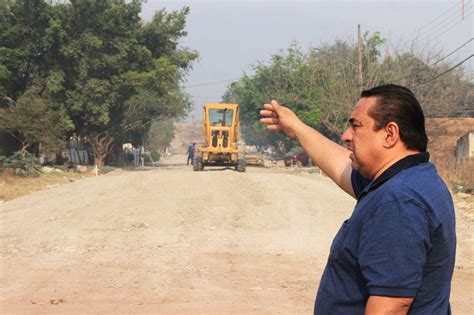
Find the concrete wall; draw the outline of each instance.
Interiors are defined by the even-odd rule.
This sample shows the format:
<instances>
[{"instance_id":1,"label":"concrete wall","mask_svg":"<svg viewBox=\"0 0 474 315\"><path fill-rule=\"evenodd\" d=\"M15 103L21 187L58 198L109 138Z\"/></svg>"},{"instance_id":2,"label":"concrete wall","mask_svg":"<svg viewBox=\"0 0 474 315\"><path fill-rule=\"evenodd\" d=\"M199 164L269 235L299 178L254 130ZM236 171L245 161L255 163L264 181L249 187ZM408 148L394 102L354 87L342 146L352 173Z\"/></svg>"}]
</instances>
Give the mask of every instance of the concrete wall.
<instances>
[{"instance_id":1,"label":"concrete wall","mask_svg":"<svg viewBox=\"0 0 474 315\"><path fill-rule=\"evenodd\" d=\"M471 131L466 134L460 138L458 139L456 147L456 157L457 159L470 158L474 157L474 131Z\"/></svg>"}]
</instances>

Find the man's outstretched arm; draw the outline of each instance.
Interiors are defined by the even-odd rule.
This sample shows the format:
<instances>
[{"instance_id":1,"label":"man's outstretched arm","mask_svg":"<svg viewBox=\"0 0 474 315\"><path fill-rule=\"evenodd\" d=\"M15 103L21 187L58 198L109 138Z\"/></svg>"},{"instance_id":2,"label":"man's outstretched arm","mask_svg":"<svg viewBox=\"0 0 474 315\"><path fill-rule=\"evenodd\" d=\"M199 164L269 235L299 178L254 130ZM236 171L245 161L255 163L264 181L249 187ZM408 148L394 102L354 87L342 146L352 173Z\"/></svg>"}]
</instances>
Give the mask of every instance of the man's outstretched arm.
<instances>
[{"instance_id":1,"label":"man's outstretched arm","mask_svg":"<svg viewBox=\"0 0 474 315\"><path fill-rule=\"evenodd\" d=\"M321 169L326 174L339 186L346 192L355 198L356 197L351 184L351 161L349 157L351 152L347 149L331 140L312 128L306 125L289 109L280 105L274 100L269 104L264 104L264 109L259 112L262 117L259 122L267 125L267 130L274 131L280 130L285 132L289 137L297 140L302 146L308 155Z\"/></svg>"}]
</instances>

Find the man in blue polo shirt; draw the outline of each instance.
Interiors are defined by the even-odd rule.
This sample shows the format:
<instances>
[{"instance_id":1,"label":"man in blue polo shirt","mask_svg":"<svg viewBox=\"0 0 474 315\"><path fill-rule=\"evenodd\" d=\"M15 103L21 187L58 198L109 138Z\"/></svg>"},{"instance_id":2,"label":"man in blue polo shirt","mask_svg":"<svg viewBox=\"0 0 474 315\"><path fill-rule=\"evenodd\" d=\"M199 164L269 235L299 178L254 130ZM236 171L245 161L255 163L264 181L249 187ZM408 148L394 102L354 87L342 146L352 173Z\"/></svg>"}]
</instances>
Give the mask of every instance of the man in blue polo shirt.
<instances>
[{"instance_id":1,"label":"man in blue polo shirt","mask_svg":"<svg viewBox=\"0 0 474 315\"><path fill-rule=\"evenodd\" d=\"M451 314L449 296L454 265L456 241L454 208L451 195L429 159L423 112L419 103L411 91L406 88L395 85L384 85L363 92L350 117L348 127L341 137L347 146L338 145L303 123L290 109L279 105L276 101L264 105L261 121L270 130L282 130L290 137L299 141L313 161L347 193L357 199L357 204L350 218L345 221L333 240L327 264L322 276L315 303L314 314Z\"/></svg>"}]
</instances>

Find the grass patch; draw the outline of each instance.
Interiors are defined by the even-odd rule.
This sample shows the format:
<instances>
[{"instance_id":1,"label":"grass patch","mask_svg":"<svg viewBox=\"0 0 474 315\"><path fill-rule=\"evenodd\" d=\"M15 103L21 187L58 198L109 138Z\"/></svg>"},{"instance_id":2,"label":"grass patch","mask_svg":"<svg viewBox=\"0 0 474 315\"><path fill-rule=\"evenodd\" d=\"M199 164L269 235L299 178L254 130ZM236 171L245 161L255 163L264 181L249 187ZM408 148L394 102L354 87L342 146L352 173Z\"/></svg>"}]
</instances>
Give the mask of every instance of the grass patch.
<instances>
[{"instance_id":1,"label":"grass patch","mask_svg":"<svg viewBox=\"0 0 474 315\"><path fill-rule=\"evenodd\" d=\"M15 199L33 192L36 191L65 184L87 176L87 175L67 171L62 173L57 172L47 173L43 173L38 176L27 176L29 177L14 176L8 173L0 174L0 199L5 201Z\"/></svg>"}]
</instances>

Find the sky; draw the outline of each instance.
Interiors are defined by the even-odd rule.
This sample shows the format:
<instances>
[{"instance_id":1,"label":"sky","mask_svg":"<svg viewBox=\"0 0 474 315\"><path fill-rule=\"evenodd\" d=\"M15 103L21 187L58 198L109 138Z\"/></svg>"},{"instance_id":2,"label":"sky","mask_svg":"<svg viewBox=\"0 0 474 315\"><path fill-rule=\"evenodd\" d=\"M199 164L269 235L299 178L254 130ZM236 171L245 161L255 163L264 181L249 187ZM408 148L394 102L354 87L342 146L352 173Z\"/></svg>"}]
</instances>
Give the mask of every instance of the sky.
<instances>
[{"instance_id":1,"label":"sky","mask_svg":"<svg viewBox=\"0 0 474 315\"><path fill-rule=\"evenodd\" d=\"M149 22L155 12L164 8L168 11L178 10L185 6L190 7L190 13L187 18L186 25L187 36L181 40L180 46L189 48L199 52L200 57L191 70L184 85L185 89L192 97L193 109L188 116L187 121L200 121L201 109L204 103L219 102L231 81L236 81L245 74L252 74L254 65L260 62L268 63L272 55L288 48L292 42L297 42L305 51L311 47L317 47L322 43L332 44L336 39L346 40L355 43L357 38L357 25L360 24L362 31L378 32L389 41L388 49L409 50L413 42L418 50L439 50L444 57L470 40L468 44L446 58L453 66L468 57L474 52L473 27L474 0L464 0L464 20L462 20L462 0L428 1L415 0L409 1L325 1L309 0L303 1L247 0L235 1L215 0L173 1L145 0L142 6L142 19ZM462 65L472 74L474 67L474 57Z\"/></svg>"}]
</instances>

